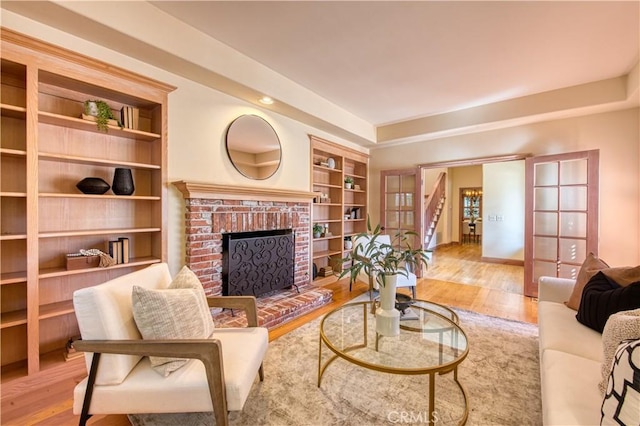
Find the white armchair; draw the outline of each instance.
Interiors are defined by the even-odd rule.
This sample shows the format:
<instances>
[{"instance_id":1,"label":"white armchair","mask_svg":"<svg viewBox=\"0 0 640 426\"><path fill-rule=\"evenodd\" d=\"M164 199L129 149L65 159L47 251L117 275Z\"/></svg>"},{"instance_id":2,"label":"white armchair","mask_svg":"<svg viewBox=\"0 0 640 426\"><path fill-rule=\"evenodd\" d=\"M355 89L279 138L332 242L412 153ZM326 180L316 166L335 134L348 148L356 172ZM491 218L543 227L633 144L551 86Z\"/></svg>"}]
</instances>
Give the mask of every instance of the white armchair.
<instances>
[{"instance_id":1,"label":"white armchair","mask_svg":"<svg viewBox=\"0 0 640 426\"><path fill-rule=\"evenodd\" d=\"M209 306L246 309L248 328L214 328L210 320L209 339L168 340L143 340L135 320L132 293L135 284L137 290L163 295L181 290L167 290L172 283L168 267L165 263L150 266L144 269L116 278L103 284L78 290L74 294L73 301L82 339L74 343L75 348L84 352L89 376L77 385L74 391L73 414L80 414L80 425L84 425L91 414L118 414L208 412L213 411L217 425L228 425L228 411L238 411L242 409L258 372L261 382L263 378L262 362L268 346L268 330L258 326L255 297L210 297L203 301L204 291L199 286L202 296L198 299L207 315ZM188 359L184 365L166 377L153 370L148 356L169 357Z\"/></svg>"},{"instance_id":2,"label":"white armchair","mask_svg":"<svg viewBox=\"0 0 640 426\"><path fill-rule=\"evenodd\" d=\"M415 273L407 269L406 272L406 276L399 274L397 278L396 288L411 288L412 298L416 299L416 292L417 278ZM361 280L369 283L369 290L371 296L374 290L378 290L378 284L375 276L369 276L362 271L360 275ZM379 234L376 239L376 244L385 245L391 245L391 236L384 234ZM358 245L365 245L370 241L370 237L362 235L354 240L353 249L356 250ZM350 283L350 292L352 288L353 280Z\"/></svg>"}]
</instances>

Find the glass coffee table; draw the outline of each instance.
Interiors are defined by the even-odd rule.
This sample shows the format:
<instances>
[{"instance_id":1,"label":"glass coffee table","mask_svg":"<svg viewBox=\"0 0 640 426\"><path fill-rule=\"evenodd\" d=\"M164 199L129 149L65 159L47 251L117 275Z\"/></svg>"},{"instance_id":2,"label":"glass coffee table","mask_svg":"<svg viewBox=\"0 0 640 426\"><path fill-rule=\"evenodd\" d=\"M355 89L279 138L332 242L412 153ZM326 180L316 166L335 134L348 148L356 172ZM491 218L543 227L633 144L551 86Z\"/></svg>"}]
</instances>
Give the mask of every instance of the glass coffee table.
<instances>
[{"instance_id":1,"label":"glass coffee table","mask_svg":"<svg viewBox=\"0 0 640 426\"><path fill-rule=\"evenodd\" d=\"M433 425L433 420L438 418L435 406L435 376L453 372L453 381L460 390L464 407L462 416L457 424L464 425L468 417L468 399L465 389L458 380L457 367L466 357L468 353L467 337L458 324L458 317L455 312L445 306L422 300L416 300L400 324L400 335L392 337L378 336L375 330L375 301L358 302L346 304L326 314L321 323L320 329L318 369L318 387L320 387L323 375L329 365L339 358L368 369L387 373L407 375L429 375L429 425ZM329 349L333 354L323 363L323 346Z\"/></svg>"}]
</instances>

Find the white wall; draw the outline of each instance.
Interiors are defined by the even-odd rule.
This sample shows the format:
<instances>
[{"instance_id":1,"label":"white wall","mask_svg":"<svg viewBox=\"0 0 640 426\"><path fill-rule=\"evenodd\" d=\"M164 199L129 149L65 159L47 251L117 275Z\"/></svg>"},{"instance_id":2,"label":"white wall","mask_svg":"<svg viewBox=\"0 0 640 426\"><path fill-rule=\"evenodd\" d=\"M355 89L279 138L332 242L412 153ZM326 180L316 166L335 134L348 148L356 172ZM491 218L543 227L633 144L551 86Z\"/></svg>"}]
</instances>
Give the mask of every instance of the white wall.
<instances>
[{"instance_id":1,"label":"white wall","mask_svg":"<svg viewBox=\"0 0 640 426\"><path fill-rule=\"evenodd\" d=\"M600 224L599 255L610 264L615 266L640 264L640 108L626 110L524 125L503 129L371 150L371 203L373 212L379 211L379 170L414 167L418 164L516 153L537 155L561 153L596 149L600 149Z\"/></svg>"},{"instance_id":2,"label":"white wall","mask_svg":"<svg viewBox=\"0 0 640 426\"><path fill-rule=\"evenodd\" d=\"M508 162L485 164L483 168L483 209L482 232L482 257L504 259L524 261L525 191L525 170L524 161L512 161Z\"/></svg>"}]
</instances>

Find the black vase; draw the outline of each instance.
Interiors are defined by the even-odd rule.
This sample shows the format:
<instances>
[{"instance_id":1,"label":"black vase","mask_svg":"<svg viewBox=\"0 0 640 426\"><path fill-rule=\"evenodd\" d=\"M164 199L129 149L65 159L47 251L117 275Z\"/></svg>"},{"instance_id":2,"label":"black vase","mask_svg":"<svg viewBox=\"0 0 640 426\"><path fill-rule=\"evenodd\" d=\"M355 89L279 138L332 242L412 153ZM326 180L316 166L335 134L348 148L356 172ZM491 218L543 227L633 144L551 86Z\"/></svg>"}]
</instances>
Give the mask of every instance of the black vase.
<instances>
[{"instance_id":1,"label":"black vase","mask_svg":"<svg viewBox=\"0 0 640 426\"><path fill-rule=\"evenodd\" d=\"M103 194L108 191L110 187L109 184L102 179L97 177L86 177L76 184L76 186L82 193L87 194Z\"/></svg>"},{"instance_id":2,"label":"black vase","mask_svg":"<svg viewBox=\"0 0 640 426\"><path fill-rule=\"evenodd\" d=\"M116 168L112 185L112 190L114 194L119 195L132 195L135 189L131 169L125 168Z\"/></svg>"}]
</instances>

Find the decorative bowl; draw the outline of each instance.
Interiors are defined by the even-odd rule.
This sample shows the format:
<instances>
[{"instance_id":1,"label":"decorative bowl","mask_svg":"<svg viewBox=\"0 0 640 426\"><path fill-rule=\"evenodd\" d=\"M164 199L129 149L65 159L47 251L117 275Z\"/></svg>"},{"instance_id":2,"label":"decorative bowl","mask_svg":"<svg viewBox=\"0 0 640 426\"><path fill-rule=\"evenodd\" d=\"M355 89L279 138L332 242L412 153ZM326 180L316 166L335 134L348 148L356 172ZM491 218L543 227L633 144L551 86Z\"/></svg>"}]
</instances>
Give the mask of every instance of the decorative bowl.
<instances>
[{"instance_id":1,"label":"decorative bowl","mask_svg":"<svg viewBox=\"0 0 640 426\"><path fill-rule=\"evenodd\" d=\"M410 307L414 302L412 298L409 296L404 294L398 293L397 292L396 297L395 308L403 313L404 313L406 309Z\"/></svg>"},{"instance_id":2,"label":"decorative bowl","mask_svg":"<svg viewBox=\"0 0 640 426\"><path fill-rule=\"evenodd\" d=\"M87 194L104 194L110 189L110 185L102 179L97 177L86 177L76 184L76 186L82 193Z\"/></svg>"}]
</instances>

